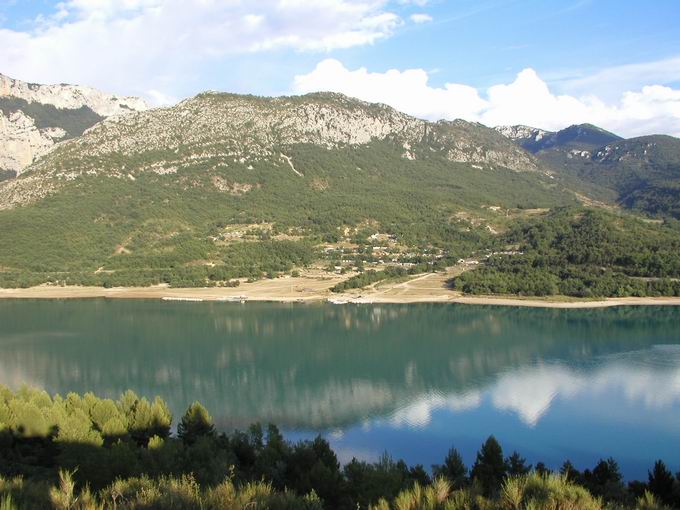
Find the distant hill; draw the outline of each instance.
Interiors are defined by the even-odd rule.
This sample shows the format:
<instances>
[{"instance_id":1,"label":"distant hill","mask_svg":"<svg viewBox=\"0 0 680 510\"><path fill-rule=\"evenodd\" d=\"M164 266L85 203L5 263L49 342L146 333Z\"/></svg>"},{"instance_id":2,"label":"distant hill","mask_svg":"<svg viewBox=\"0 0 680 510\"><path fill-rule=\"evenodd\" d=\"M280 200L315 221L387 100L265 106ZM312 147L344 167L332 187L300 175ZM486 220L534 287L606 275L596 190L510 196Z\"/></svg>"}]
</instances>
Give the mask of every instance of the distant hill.
<instances>
[{"instance_id":1,"label":"distant hill","mask_svg":"<svg viewBox=\"0 0 680 510\"><path fill-rule=\"evenodd\" d=\"M35 160L49 151L56 143L78 136L104 118L147 109L147 105L140 98L122 97L102 93L93 88L70 85L42 85L26 83L0 74L0 181L14 176L20 173Z\"/></svg>"},{"instance_id":2,"label":"distant hill","mask_svg":"<svg viewBox=\"0 0 680 510\"><path fill-rule=\"evenodd\" d=\"M641 210L654 215L670 215L680 218L680 139L663 135L645 136L626 140L609 132L588 124L569 127L554 133L524 126L501 127L497 130L531 152L569 186L599 199L614 201L625 207Z\"/></svg>"},{"instance_id":3,"label":"distant hill","mask_svg":"<svg viewBox=\"0 0 680 510\"><path fill-rule=\"evenodd\" d=\"M544 151L551 150L569 153L579 151L588 151L614 141L621 140L621 137L590 124L571 125L557 133L522 125L512 126L498 126L496 130L530 152L535 154Z\"/></svg>"}]
</instances>

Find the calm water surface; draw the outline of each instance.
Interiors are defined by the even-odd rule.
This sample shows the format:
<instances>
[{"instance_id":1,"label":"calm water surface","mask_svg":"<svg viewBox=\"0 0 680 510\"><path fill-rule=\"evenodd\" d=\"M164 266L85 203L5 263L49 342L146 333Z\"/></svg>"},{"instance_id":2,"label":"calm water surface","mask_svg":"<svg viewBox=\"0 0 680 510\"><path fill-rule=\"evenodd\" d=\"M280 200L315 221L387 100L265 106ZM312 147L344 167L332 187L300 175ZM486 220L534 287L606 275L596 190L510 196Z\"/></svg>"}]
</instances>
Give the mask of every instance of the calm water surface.
<instances>
[{"instance_id":1,"label":"calm water surface","mask_svg":"<svg viewBox=\"0 0 680 510\"><path fill-rule=\"evenodd\" d=\"M90 391L114 398L129 387L145 397L163 396L177 417L194 399L206 404L221 429L228 430L258 421L277 423L292 439L320 433L327 437L342 459L375 459L385 451L410 463L434 464L455 444L470 464L482 440L493 433L508 452L517 449L532 462L540 460L556 468L567 457L579 468L590 467L602 456L615 456L627 477L644 477L655 458L662 458L675 470L680 469L680 309L669 307L561 310L449 305L363 305L359 306L201 303L171 303L155 301L0 301L0 383L16 388L23 384L45 387L49 392Z\"/></svg>"}]
</instances>

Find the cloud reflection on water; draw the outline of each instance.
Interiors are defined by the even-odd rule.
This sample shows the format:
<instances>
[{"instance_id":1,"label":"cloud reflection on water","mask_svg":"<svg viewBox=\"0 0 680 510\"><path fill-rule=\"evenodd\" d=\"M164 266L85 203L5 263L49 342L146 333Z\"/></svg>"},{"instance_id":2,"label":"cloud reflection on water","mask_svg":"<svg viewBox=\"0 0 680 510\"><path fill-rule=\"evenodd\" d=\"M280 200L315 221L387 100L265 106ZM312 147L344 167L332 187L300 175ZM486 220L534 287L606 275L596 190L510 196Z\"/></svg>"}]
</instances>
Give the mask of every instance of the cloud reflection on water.
<instances>
[{"instance_id":1,"label":"cloud reflection on water","mask_svg":"<svg viewBox=\"0 0 680 510\"><path fill-rule=\"evenodd\" d=\"M549 413L551 405L555 400L572 401L583 399L603 399L615 396L630 406L637 406L647 411L656 411L680 405L680 346L663 346L641 351L630 352L601 358L591 368L571 368L561 363L539 363L532 366L524 366L503 372L490 384L471 392L442 395L438 393L423 395L398 408L389 419L392 426L427 427L431 422L433 413L438 410L457 412L474 410L488 400L496 410L515 413L526 426L535 427L543 417Z\"/></svg>"}]
</instances>

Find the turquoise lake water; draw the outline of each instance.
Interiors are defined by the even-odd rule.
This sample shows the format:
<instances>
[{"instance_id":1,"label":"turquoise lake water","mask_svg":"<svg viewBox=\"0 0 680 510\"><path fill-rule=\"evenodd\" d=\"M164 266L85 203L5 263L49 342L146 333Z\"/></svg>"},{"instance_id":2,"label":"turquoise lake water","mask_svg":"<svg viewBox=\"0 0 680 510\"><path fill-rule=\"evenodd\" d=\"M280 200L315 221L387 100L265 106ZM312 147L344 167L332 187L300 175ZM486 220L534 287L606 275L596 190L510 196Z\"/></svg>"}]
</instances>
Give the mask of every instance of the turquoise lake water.
<instances>
[{"instance_id":1,"label":"turquoise lake water","mask_svg":"<svg viewBox=\"0 0 680 510\"><path fill-rule=\"evenodd\" d=\"M600 457L614 456L627 478L643 478L655 459L662 458L675 471L680 470L680 307L650 307L572 310L456 305L375 305L187 303L183 302L93 300L29 301L0 300L0 383L16 388L25 383L59 393L92 391L113 398L129 388L146 397L163 396L177 417L196 399L209 409L221 430L242 428L254 422L274 422L293 440L321 433L328 438L341 460L378 458L383 452L427 467L442 460L451 445L459 448L468 464L485 438L494 433L508 454L516 449L531 462L542 461L555 468L568 458L579 468L592 467Z\"/></svg>"}]
</instances>

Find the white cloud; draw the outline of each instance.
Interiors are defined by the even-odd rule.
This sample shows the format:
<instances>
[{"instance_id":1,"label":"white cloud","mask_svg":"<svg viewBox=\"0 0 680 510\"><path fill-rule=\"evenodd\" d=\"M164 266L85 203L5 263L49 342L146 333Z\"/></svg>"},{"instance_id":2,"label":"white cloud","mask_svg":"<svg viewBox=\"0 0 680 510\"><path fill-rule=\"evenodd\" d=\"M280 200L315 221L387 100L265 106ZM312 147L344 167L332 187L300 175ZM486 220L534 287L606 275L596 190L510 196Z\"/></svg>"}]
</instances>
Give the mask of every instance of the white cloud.
<instances>
[{"instance_id":1,"label":"white cloud","mask_svg":"<svg viewBox=\"0 0 680 510\"><path fill-rule=\"evenodd\" d=\"M426 23L433 21L433 17L428 14L424 13L415 13L410 16L411 21L417 24L421 24Z\"/></svg>"},{"instance_id":2,"label":"white cloud","mask_svg":"<svg viewBox=\"0 0 680 510\"><path fill-rule=\"evenodd\" d=\"M430 74L423 69L391 70L382 73L370 72L365 68L350 70L337 60L327 59L320 62L309 74L296 76L292 86L294 92L301 93L323 90L340 92L368 101L385 103L412 115L433 120L461 118L490 125L525 124L546 129L558 130L572 124L590 122L625 136L637 136L645 134L662 133L680 136L680 91L664 86L650 84L638 90L622 91L617 100L606 102L595 95L577 96L555 94L533 69L528 68L520 72L512 83L493 85L483 94L473 87L464 84L448 83L441 87L434 87L429 84Z\"/></svg>"},{"instance_id":3,"label":"white cloud","mask_svg":"<svg viewBox=\"0 0 680 510\"><path fill-rule=\"evenodd\" d=\"M294 77L293 90L298 93L327 90L339 92L368 101L386 103L400 110L419 117L432 119L441 118L470 118L475 116L485 107L486 102L480 98L476 89L465 85L448 84L443 88L433 88L428 85L429 74L423 69L413 69L404 71L390 70L384 73L371 73L365 67L352 71L345 68L338 60L326 59L318 64L310 74Z\"/></svg>"},{"instance_id":4,"label":"white cloud","mask_svg":"<svg viewBox=\"0 0 680 510\"><path fill-rule=\"evenodd\" d=\"M66 82L91 85L124 93L142 93L153 88L167 94L175 91L167 84L192 78L200 67L211 63L218 65L222 58L256 52L284 49L299 51L324 51L370 44L390 36L403 22L399 16L388 9L387 0L259 0L255 3L236 0L69 0L59 3L54 15L39 17L29 32L0 28L0 69L5 74L22 79L43 83Z\"/></svg>"},{"instance_id":5,"label":"white cloud","mask_svg":"<svg viewBox=\"0 0 680 510\"><path fill-rule=\"evenodd\" d=\"M655 83L666 84L680 81L680 56L655 61L622 65L601 69L587 75L576 78L568 78L558 83L561 89L570 94L595 94L609 99L613 89L619 93L626 90L640 90L643 86Z\"/></svg>"},{"instance_id":6,"label":"white cloud","mask_svg":"<svg viewBox=\"0 0 680 510\"><path fill-rule=\"evenodd\" d=\"M177 103L179 99L175 97L154 89L151 89L146 92L145 96L149 99L151 104L155 106L169 106Z\"/></svg>"}]
</instances>

